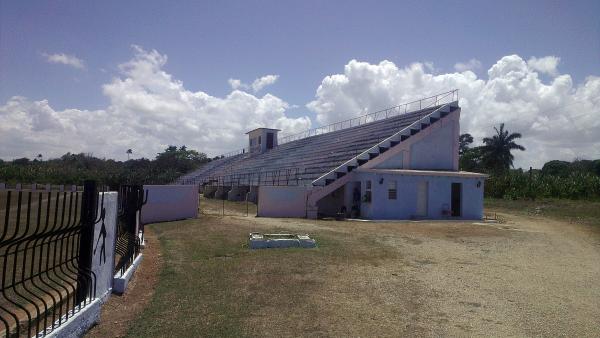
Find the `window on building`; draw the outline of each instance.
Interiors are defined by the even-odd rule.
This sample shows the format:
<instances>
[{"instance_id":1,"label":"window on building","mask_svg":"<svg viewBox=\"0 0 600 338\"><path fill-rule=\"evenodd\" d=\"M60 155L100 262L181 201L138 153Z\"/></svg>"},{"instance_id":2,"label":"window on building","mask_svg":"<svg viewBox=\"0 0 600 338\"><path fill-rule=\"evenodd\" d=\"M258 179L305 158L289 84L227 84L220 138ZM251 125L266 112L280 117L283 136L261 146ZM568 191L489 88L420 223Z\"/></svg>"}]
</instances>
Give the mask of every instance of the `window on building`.
<instances>
[{"instance_id":1,"label":"window on building","mask_svg":"<svg viewBox=\"0 0 600 338\"><path fill-rule=\"evenodd\" d=\"M369 180L367 180L365 186L366 187L365 189L364 202L369 203L371 202L372 193L371 190L371 181Z\"/></svg>"},{"instance_id":2,"label":"window on building","mask_svg":"<svg viewBox=\"0 0 600 338\"><path fill-rule=\"evenodd\" d=\"M259 136L258 139L258 145L261 145L261 136Z\"/></svg>"},{"instance_id":3,"label":"window on building","mask_svg":"<svg viewBox=\"0 0 600 338\"><path fill-rule=\"evenodd\" d=\"M397 198L397 182L395 181L390 181L388 184L388 199L391 200L396 200Z\"/></svg>"}]
</instances>

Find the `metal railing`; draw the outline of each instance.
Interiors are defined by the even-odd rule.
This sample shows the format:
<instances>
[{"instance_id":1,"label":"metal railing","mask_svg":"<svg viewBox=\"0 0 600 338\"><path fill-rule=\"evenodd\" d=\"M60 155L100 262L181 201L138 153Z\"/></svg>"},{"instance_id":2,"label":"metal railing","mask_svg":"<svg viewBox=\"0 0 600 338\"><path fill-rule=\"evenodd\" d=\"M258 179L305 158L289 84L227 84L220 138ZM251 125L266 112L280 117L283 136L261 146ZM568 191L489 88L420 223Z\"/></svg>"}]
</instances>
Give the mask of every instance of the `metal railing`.
<instances>
[{"instance_id":1,"label":"metal railing","mask_svg":"<svg viewBox=\"0 0 600 338\"><path fill-rule=\"evenodd\" d=\"M452 102L458 100L458 88L450 91L442 93L429 97L410 102L353 118L308 130L295 134L282 137L278 141L279 145L293 141L309 137L358 126L395 116L412 112Z\"/></svg>"},{"instance_id":2,"label":"metal railing","mask_svg":"<svg viewBox=\"0 0 600 338\"><path fill-rule=\"evenodd\" d=\"M261 171L239 174L230 174L210 176L202 179L202 181L189 180L186 184L197 184L205 186L225 186L229 187L238 186L258 186L262 185L273 186L294 186L301 185L305 182L311 182L307 178L305 171L298 168L285 168L281 169L268 171Z\"/></svg>"},{"instance_id":3,"label":"metal railing","mask_svg":"<svg viewBox=\"0 0 600 338\"><path fill-rule=\"evenodd\" d=\"M448 103L458 100L458 89L453 90L441 93L435 95L399 105L363 115L353 118L337 122L327 125L311 129L298 133L278 138L278 145L279 145L309 137L358 126L388 118ZM225 158L251 152L249 148L243 148L216 156L219 158Z\"/></svg>"},{"instance_id":4,"label":"metal railing","mask_svg":"<svg viewBox=\"0 0 600 338\"><path fill-rule=\"evenodd\" d=\"M115 274L119 273L123 275L127 269L131 266L135 259L139 255L144 232L144 226L141 220L141 207L147 203L148 194L147 190L144 197L144 191L142 186L138 185L123 185L119 188L118 203L118 212L117 237L115 247Z\"/></svg>"},{"instance_id":5,"label":"metal railing","mask_svg":"<svg viewBox=\"0 0 600 338\"><path fill-rule=\"evenodd\" d=\"M104 194L97 191L95 182L86 181L82 192L75 188L69 191L6 189L4 185L0 192L0 337L22 337L43 336L53 331L93 300L96 296L96 276L91 270L93 253L94 225L100 221L104 222Z\"/></svg>"}]
</instances>

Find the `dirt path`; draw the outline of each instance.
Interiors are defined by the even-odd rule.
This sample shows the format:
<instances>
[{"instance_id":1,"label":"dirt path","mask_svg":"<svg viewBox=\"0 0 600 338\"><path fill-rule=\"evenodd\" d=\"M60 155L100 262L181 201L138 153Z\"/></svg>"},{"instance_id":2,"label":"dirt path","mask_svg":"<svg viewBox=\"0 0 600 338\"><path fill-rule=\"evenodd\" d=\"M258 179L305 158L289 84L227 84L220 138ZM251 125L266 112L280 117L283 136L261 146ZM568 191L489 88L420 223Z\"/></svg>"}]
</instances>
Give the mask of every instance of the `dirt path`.
<instances>
[{"instance_id":1,"label":"dirt path","mask_svg":"<svg viewBox=\"0 0 600 338\"><path fill-rule=\"evenodd\" d=\"M425 316L430 320L429 330L441 335L548 336L600 336L600 289L597 284L600 279L600 238L594 228L547 219L503 214L506 224L481 225L498 231L500 236L470 237L459 236L450 240L429 238L415 245L409 245L405 251L413 265L407 270L428 290L429 296L423 300L429 309Z\"/></svg>"},{"instance_id":2,"label":"dirt path","mask_svg":"<svg viewBox=\"0 0 600 338\"><path fill-rule=\"evenodd\" d=\"M92 328L86 335L86 337L122 337L126 335L128 327L131 323L142 311L149 303L154 293L158 281L158 277L162 264L162 259L160 251L160 244L156 235L149 226L145 228L145 235L147 244L143 251L144 258L129 284L127 290L122 296L112 295L106 303L102 306L102 310L100 323Z\"/></svg>"}]
</instances>

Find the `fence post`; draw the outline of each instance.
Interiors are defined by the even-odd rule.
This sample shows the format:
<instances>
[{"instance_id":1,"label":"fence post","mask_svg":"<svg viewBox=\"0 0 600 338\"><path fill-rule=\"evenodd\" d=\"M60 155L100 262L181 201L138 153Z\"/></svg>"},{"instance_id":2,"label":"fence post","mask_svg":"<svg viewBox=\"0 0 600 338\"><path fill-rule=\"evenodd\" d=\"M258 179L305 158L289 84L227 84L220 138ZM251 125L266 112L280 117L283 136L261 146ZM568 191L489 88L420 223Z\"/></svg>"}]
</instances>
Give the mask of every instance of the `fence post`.
<instances>
[{"instance_id":1,"label":"fence post","mask_svg":"<svg viewBox=\"0 0 600 338\"><path fill-rule=\"evenodd\" d=\"M93 253L94 223L96 215L97 199L96 182L91 180L84 181L84 189L82 198L81 219L81 225L82 223L80 238L78 262L77 293L76 291L76 304L82 304L92 293L92 281L91 274Z\"/></svg>"}]
</instances>

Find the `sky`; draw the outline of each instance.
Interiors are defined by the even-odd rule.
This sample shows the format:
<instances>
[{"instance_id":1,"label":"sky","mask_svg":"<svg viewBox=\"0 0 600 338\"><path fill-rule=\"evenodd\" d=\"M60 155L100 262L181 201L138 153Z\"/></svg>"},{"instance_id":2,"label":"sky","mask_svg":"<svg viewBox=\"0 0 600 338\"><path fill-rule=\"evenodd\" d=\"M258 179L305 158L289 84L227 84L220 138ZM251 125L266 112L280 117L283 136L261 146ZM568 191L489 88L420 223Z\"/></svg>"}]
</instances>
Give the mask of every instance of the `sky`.
<instances>
[{"instance_id":1,"label":"sky","mask_svg":"<svg viewBox=\"0 0 600 338\"><path fill-rule=\"evenodd\" d=\"M107 158L127 159L126 150L132 148L134 157L152 157L168 145L185 145L213 156L246 146L246 131L260 126L275 127L289 134L457 88L461 99L461 131L473 134L477 141L494 132L493 127L504 122L508 130L524 134L521 142L528 150L516 154L516 167L539 167L550 159L600 158L600 1L376 1L154 1L134 2L112 1L0 1L0 159L42 156L46 158L57 157L67 152L84 152Z\"/></svg>"}]
</instances>

